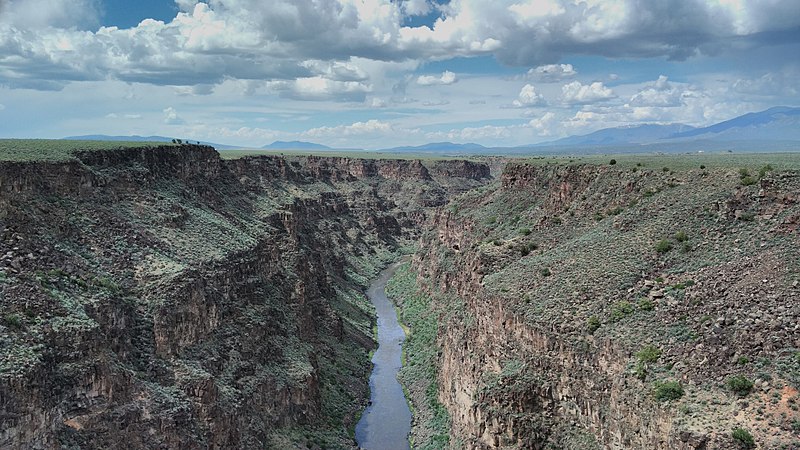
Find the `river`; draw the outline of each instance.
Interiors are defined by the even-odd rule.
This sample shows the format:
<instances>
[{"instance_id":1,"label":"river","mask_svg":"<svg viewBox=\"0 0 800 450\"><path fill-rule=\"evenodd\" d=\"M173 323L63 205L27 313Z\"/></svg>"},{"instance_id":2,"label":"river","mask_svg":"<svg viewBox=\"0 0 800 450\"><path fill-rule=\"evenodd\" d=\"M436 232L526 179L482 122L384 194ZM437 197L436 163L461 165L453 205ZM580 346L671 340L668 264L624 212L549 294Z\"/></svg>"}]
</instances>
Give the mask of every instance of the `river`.
<instances>
[{"instance_id":1,"label":"river","mask_svg":"<svg viewBox=\"0 0 800 450\"><path fill-rule=\"evenodd\" d=\"M372 359L374 366L370 379L371 403L364 412L355 429L356 441L361 448L368 450L409 450L408 436L411 424L411 414L401 386L396 377L401 367L402 342L405 338L405 333L398 321L395 309L385 292L386 284L401 263L397 263L384 270L372 284L367 292L368 297L377 309L378 347Z\"/></svg>"}]
</instances>

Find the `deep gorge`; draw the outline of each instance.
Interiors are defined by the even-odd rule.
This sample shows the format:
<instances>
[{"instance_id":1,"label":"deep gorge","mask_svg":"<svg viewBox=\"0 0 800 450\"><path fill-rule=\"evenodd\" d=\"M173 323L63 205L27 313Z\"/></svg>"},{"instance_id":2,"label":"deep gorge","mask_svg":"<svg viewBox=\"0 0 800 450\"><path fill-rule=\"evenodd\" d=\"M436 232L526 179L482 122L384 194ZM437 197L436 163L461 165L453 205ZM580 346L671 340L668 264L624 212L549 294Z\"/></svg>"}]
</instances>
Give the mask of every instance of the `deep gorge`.
<instances>
[{"instance_id":1,"label":"deep gorge","mask_svg":"<svg viewBox=\"0 0 800 450\"><path fill-rule=\"evenodd\" d=\"M400 372L416 411L412 436L416 448L731 448L730 428L745 426L769 449L800 442L793 424L800 367L800 306L797 301L800 176L783 170L764 175L757 186L742 186L731 170L626 170L606 166L509 163L493 181L488 165L472 162L261 156L224 161L211 147L185 145L84 152L65 162L0 162L0 261L3 313L0 370L0 448L109 448L122 441L132 448L356 448L352 429L368 399L369 351L374 349L373 309L362 292L381 269L404 253L413 253L405 278L389 289L403 320L426 328L410 340L427 337L429 354L408 356L425 370ZM745 402L725 391L725 378L740 373L759 383ZM653 398L659 383L676 380L686 394L668 403ZM645 342L659 350L654 362L637 357ZM653 248L662 239L677 248L661 253ZM759 408L770 420L753 418Z\"/></svg>"}]
</instances>

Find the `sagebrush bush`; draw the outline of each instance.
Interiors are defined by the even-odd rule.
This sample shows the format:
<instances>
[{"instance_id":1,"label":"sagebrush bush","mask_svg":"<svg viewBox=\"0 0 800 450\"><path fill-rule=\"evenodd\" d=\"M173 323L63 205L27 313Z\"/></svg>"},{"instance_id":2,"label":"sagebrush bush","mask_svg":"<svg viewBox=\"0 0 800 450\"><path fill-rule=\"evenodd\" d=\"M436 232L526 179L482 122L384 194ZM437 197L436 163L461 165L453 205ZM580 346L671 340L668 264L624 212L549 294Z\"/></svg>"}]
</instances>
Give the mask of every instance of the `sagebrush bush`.
<instances>
[{"instance_id":1,"label":"sagebrush bush","mask_svg":"<svg viewBox=\"0 0 800 450\"><path fill-rule=\"evenodd\" d=\"M655 398L660 401L676 400L680 398L684 395L684 390L679 381L667 381L666 382L656 383L654 393Z\"/></svg>"},{"instance_id":2,"label":"sagebrush bush","mask_svg":"<svg viewBox=\"0 0 800 450\"><path fill-rule=\"evenodd\" d=\"M749 379L742 375L738 375L730 377L726 380L726 386L732 391L742 398L747 395L752 391L754 384Z\"/></svg>"},{"instance_id":3,"label":"sagebrush bush","mask_svg":"<svg viewBox=\"0 0 800 450\"><path fill-rule=\"evenodd\" d=\"M732 433L732 438L745 448L751 448L755 447L755 442L753 437L751 433L746 430L742 428L735 428Z\"/></svg>"},{"instance_id":4,"label":"sagebrush bush","mask_svg":"<svg viewBox=\"0 0 800 450\"><path fill-rule=\"evenodd\" d=\"M672 250L673 246L671 242L667 240L660 240L656 245L656 251L659 253L666 253Z\"/></svg>"}]
</instances>

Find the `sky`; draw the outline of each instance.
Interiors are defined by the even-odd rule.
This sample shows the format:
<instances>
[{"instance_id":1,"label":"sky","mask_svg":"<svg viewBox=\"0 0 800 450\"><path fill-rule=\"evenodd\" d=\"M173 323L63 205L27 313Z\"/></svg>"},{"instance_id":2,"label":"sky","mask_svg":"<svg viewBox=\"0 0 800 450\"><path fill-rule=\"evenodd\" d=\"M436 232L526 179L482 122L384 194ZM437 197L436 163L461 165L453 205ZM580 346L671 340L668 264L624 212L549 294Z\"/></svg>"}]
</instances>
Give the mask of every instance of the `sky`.
<instances>
[{"instance_id":1,"label":"sky","mask_svg":"<svg viewBox=\"0 0 800 450\"><path fill-rule=\"evenodd\" d=\"M800 0L205 0L0 0L0 138L56 138L87 134L154 135L254 147L280 140L301 140L342 148L374 149L445 141L516 147L607 128L648 123L681 123L700 127L777 105L800 106Z\"/></svg>"}]
</instances>

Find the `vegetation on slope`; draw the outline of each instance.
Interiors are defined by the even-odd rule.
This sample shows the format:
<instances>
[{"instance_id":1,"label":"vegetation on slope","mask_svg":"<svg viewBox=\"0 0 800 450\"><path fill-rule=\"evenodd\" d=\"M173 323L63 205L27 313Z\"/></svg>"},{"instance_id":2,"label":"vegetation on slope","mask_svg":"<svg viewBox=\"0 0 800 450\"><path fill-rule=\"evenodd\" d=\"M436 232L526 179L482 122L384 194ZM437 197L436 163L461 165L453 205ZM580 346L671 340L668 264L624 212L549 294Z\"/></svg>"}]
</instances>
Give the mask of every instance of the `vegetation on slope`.
<instances>
[{"instance_id":1,"label":"vegetation on slope","mask_svg":"<svg viewBox=\"0 0 800 450\"><path fill-rule=\"evenodd\" d=\"M415 274L406 263L399 268L386 287L387 295L398 305L400 320L410 330L403 347L405 357L403 366L398 376L409 397L415 420L412 435L414 449L427 450L446 448L449 442L449 415L438 399L438 349L436 341L439 329L439 311L428 295L418 289Z\"/></svg>"}]
</instances>

